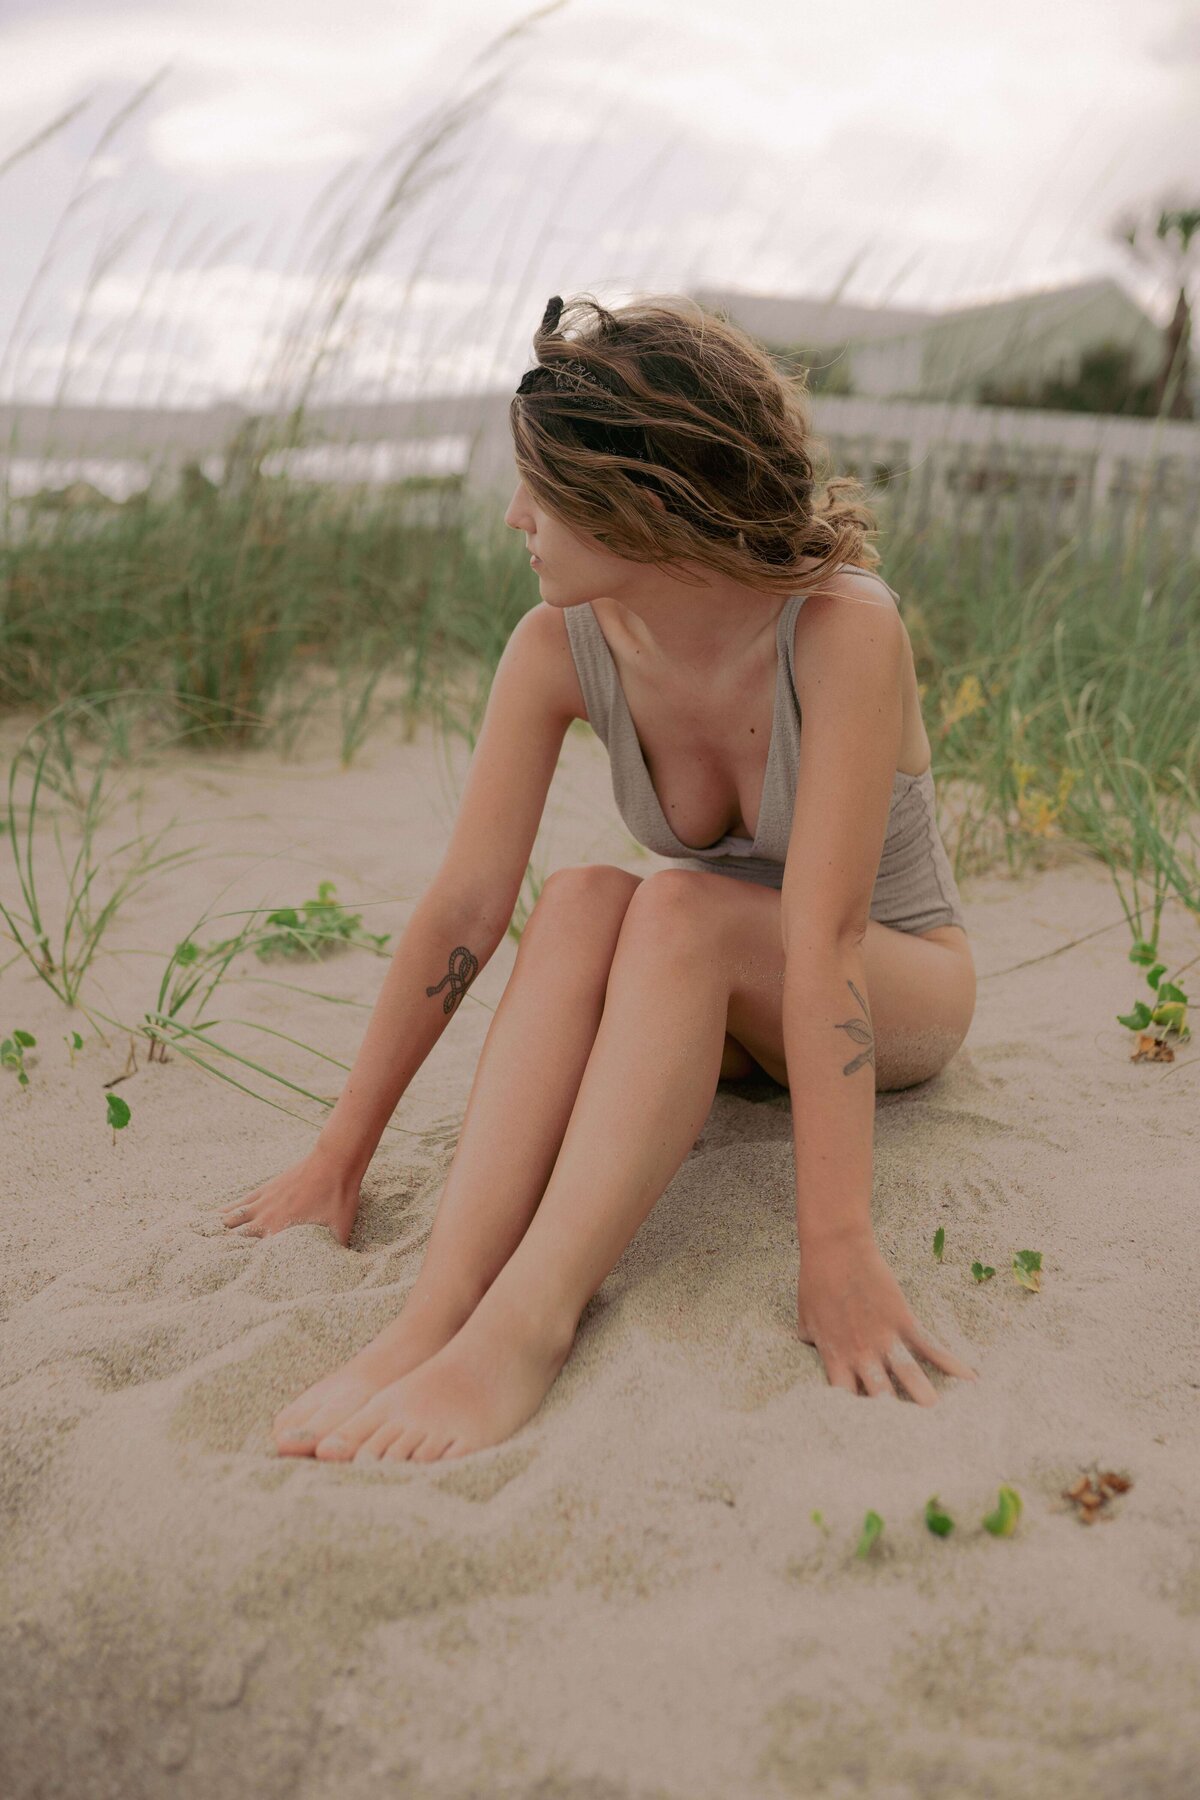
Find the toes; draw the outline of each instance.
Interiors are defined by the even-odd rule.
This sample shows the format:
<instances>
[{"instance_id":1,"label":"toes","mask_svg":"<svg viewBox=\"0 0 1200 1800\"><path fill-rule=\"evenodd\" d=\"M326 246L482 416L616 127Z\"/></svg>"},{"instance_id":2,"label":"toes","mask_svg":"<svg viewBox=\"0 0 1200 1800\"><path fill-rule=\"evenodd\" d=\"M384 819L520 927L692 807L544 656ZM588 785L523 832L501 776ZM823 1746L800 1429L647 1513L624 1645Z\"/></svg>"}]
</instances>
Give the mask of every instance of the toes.
<instances>
[{"instance_id":1,"label":"toes","mask_svg":"<svg viewBox=\"0 0 1200 1800\"><path fill-rule=\"evenodd\" d=\"M275 1428L275 1441L277 1453L281 1455L308 1455L313 1454L316 1442L316 1435L310 1426L297 1424Z\"/></svg>"},{"instance_id":2,"label":"toes","mask_svg":"<svg viewBox=\"0 0 1200 1800\"><path fill-rule=\"evenodd\" d=\"M331 1434L320 1438L316 1444L315 1455L318 1460L348 1461L353 1455L357 1446L339 1430Z\"/></svg>"},{"instance_id":3,"label":"toes","mask_svg":"<svg viewBox=\"0 0 1200 1800\"><path fill-rule=\"evenodd\" d=\"M379 1407L366 1407L341 1419L318 1440L316 1454L320 1460L348 1460L356 1454L361 1445L375 1434L383 1422Z\"/></svg>"},{"instance_id":4,"label":"toes","mask_svg":"<svg viewBox=\"0 0 1200 1800\"><path fill-rule=\"evenodd\" d=\"M419 1427L406 1426L384 1453L384 1460L410 1460L414 1451L427 1437L426 1429Z\"/></svg>"},{"instance_id":5,"label":"toes","mask_svg":"<svg viewBox=\"0 0 1200 1800\"><path fill-rule=\"evenodd\" d=\"M398 1416L397 1393L398 1383L392 1383L368 1396L360 1393L356 1405L341 1406L329 1420L322 1435L326 1442L318 1445L317 1455L337 1460L355 1455L362 1444L385 1427L393 1437L404 1427L405 1421Z\"/></svg>"},{"instance_id":6,"label":"toes","mask_svg":"<svg viewBox=\"0 0 1200 1800\"><path fill-rule=\"evenodd\" d=\"M319 1440L331 1434L356 1410L361 1401L344 1401L339 1405L324 1396L318 1398L312 1394L301 1397L300 1402L280 1413L273 1424L273 1432L277 1446L282 1453L311 1454Z\"/></svg>"},{"instance_id":7,"label":"toes","mask_svg":"<svg viewBox=\"0 0 1200 1800\"><path fill-rule=\"evenodd\" d=\"M394 1422L389 1422L381 1426L361 1443L353 1458L354 1462L366 1462L380 1460L386 1450L403 1428Z\"/></svg>"},{"instance_id":8,"label":"toes","mask_svg":"<svg viewBox=\"0 0 1200 1800\"><path fill-rule=\"evenodd\" d=\"M432 1462L440 1459L452 1440L446 1434L430 1433L413 1453L411 1459L416 1462Z\"/></svg>"},{"instance_id":9,"label":"toes","mask_svg":"<svg viewBox=\"0 0 1200 1800\"><path fill-rule=\"evenodd\" d=\"M358 1383L351 1386L310 1395L307 1409L289 1423L310 1425L316 1437L321 1439L341 1431L354 1416L361 1411L373 1396Z\"/></svg>"}]
</instances>

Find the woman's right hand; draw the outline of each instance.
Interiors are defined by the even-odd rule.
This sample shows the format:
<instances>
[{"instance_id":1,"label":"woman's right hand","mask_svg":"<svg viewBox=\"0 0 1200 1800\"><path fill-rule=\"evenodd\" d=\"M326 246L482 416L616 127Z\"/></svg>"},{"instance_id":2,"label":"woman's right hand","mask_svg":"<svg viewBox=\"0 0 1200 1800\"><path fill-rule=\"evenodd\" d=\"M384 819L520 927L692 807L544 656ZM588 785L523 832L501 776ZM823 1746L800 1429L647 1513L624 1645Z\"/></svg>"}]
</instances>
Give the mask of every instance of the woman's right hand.
<instances>
[{"instance_id":1,"label":"woman's right hand","mask_svg":"<svg viewBox=\"0 0 1200 1800\"><path fill-rule=\"evenodd\" d=\"M306 1157L249 1192L241 1202L224 1209L222 1216L225 1226L242 1236L263 1237L299 1223L325 1224L340 1244L347 1246L359 1205L361 1176L316 1145Z\"/></svg>"}]
</instances>

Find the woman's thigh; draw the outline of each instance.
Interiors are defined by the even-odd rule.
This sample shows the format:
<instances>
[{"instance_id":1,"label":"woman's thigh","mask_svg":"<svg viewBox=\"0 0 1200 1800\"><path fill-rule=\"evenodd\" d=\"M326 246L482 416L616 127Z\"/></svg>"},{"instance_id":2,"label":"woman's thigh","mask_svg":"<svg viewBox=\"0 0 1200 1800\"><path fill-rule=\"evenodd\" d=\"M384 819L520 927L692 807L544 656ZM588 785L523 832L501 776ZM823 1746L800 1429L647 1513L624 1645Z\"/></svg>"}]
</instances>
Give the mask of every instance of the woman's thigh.
<instances>
[{"instance_id":1,"label":"woman's thigh","mask_svg":"<svg viewBox=\"0 0 1200 1800\"><path fill-rule=\"evenodd\" d=\"M945 1066L965 1038L975 1009L975 971L966 933L957 926L936 927L928 934L909 933L869 920L863 950L874 1043L875 1089L900 1089L930 1078ZM761 1069L783 1086L788 1085L782 1023L784 964L779 890L715 872L667 871L671 879L696 882L696 905L711 905L714 950L721 955L729 987L726 1050L721 1069L722 1079L738 1079Z\"/></svg>"},{"instance_id":2,"label":"woman's thigh","mask_svg":"<svg viewBox=\"0 0 1200 1800\"><path fill-rule=\"evenodd\" d=\"M603 939L600 959L609 961L626 907L643 881L666 877L695 884L695 906L711 908L709 928L730 986L721 1080L739 1080L762 1071L785 1088L788 1084L782 1029L783 958L779 890L714 872L664 869L645 879L613 865L582 865L554 872L543 887L548 901L553 891L562 902L538 921L544 929L556 917L579 953L581 937ZM917 936L869 920L863 948L875 1046L874 1064L876 1090L907 1087L930 1077L944 1067L966 1036L975 1006L975 971L965 931L948 925Z\"/></svg>"}]
</instances>

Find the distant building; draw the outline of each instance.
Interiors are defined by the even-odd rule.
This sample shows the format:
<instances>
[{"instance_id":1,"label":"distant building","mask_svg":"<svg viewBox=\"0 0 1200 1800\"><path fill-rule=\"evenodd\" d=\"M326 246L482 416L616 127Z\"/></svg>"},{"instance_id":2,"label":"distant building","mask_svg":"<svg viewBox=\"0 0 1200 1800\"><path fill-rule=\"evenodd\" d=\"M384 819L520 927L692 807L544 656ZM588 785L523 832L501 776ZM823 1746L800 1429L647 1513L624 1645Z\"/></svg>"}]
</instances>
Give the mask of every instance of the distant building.
<instances>
[{"instance_id":1,"label":"distant building","mask_svg":"<svg viewBox=\"0 0 1200 1800\"><path fill-rule=\"evenodd\" d=\"M694 290L692 297L708 310L722 310L731 320L773 350L793 346L820 352L824 364L837 357L839 378L830 389L867 398L975 403L982 383L1072 377L1083 352L1105 341L1129 350L1133 372L1141 379L1153 379L1162 363L1164 333L1115 280L1105 277L1077 284L1012 296L1006 299L939 311L864 306L799 297L791 299L710 288Z\"/></svg>"},{"instance_id":2,"label":"distant building","mask_svg":"<svg viewBox=\"0 0 1200 1800\"><path fill-rule=\"evenodd\" d=\"M1156 535L1200 550L1200 422L1029 406L976 403L979 385L1073 379L1082 352L1106 341L1129 349L1131 372L1146 380L1158 373L1164 334L1114 280L1102 279L939 313L700 288L692 299L727 316L774 352L799 348L839 378L813 384L812 423L838 470L859 476L873 496L886 490L892 516L920 533L930 519L954 520L956 532L1032 507L1045 512L1048 532L1087 535L1100 523L1113 540L1148 544ZM463 512L482 533L507 537L501 520L517 479L508 416L519 363L509 380L489 391L308 404L298 442L290 438L291 415L264 416L230 400L195 410L0 403L0 488L15 502L14 525L38 493L83 481L115 500L183 497L206 504L215 485L234 491L252 464L266 476L312 484L345 495L378 488L406 517L435 524Z\"/></svg>"}]
</instances>

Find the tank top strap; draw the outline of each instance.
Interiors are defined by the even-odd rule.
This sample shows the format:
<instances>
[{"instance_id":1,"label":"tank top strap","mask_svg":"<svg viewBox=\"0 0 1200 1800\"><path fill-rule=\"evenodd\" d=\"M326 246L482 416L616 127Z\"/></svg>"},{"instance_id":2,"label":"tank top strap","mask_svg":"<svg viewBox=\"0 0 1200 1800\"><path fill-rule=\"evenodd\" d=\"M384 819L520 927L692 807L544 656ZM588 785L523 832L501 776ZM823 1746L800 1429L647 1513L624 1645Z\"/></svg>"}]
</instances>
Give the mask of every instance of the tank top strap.
<instances>
[{"instance_id":1,"label":"tank top strap","mask_svg":"<svg viewBox=\"0 0 1200 1800\"><path fill-rule=\"evenodd\" d=\"M899 604L899 596L886 580L874 570L865 568L860 565L849 563L839 565L868 576L880 582Z\"/></svg>"},{"instance_id":2,"label":"tank top strap","mask_svg":"<svg viewBox=\"0 0 1200 1800\"><path fill-rule=\"evenodd\" d=\"M585 602L562 610L568 639L591 727L612 755L614 750L614 731L618 737L623 716L617 701L617 676L613 660L589 604Z\"/></svg>"}]
</instances>

